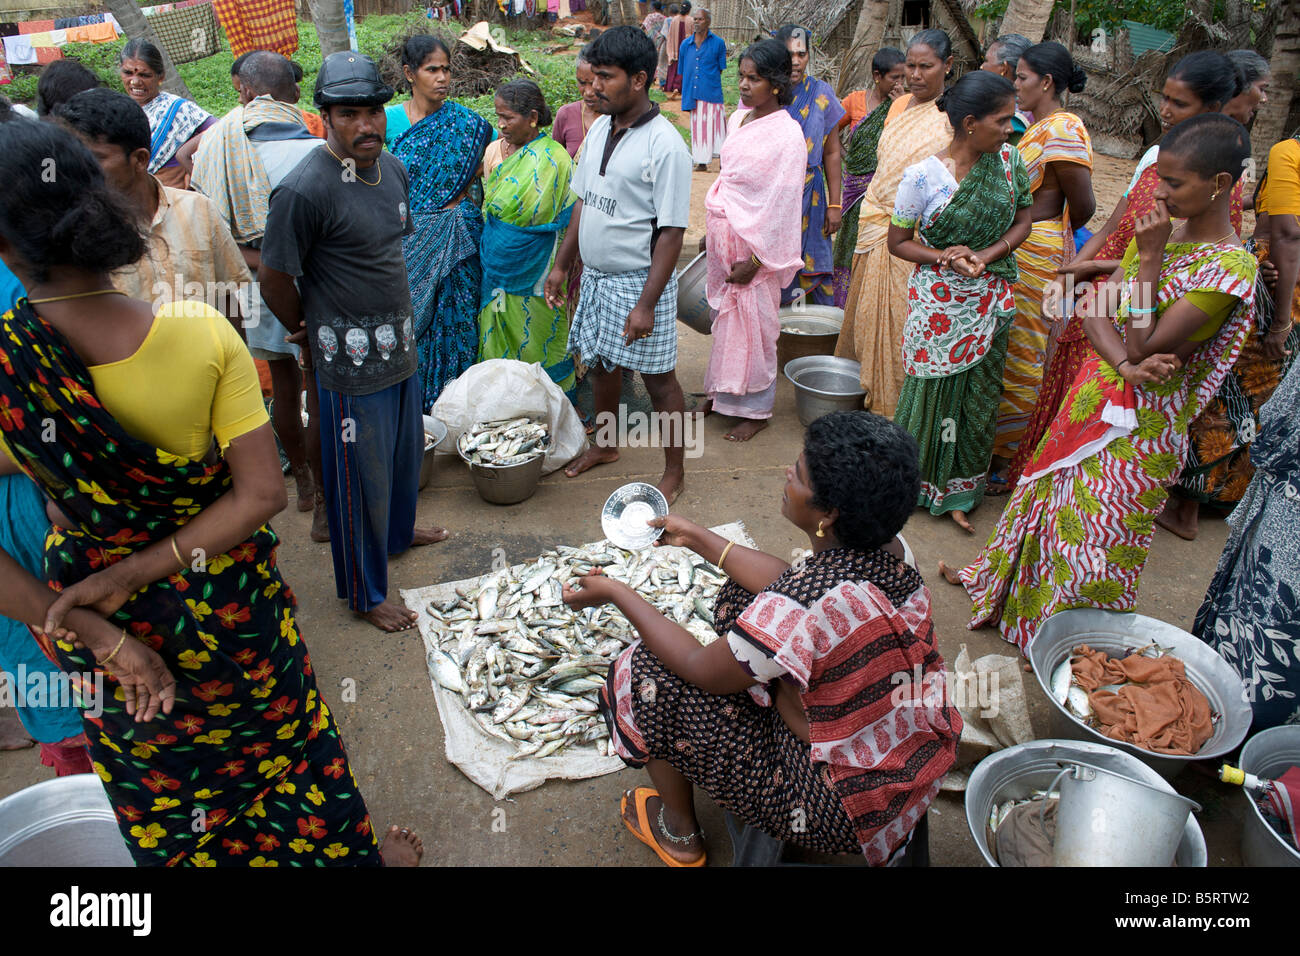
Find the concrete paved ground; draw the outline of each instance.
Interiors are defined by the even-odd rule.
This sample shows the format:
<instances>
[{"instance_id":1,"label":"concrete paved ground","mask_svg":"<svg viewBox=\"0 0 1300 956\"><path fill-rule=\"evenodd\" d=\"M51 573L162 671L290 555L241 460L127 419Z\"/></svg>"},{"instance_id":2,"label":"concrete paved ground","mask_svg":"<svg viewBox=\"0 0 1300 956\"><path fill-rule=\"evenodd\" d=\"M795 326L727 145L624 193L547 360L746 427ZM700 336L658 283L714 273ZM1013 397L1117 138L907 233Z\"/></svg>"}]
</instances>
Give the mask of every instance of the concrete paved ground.
<instances>
[{"instance_id":1,"label":"concrete paved ground","mask_svg":"<svg viewBox=\"0 0 1300 956\"><path fill-rule=\"evenodd\" d=\"M455 865L530 865L549 864L660 865L617 821L620 792L647 780L643 773L629 770L582 782L552 782L499 804L445 761L441 731L417 632L389 636L354 618L335 595L329 548L308 540L309 517L292 509L272 522L281 536L280 567L299 598L299 622L311 651L320 686L340 722L354 770L378 828L397 822L422 834L429 863ZM557 543L575 545L600 539L599 509L611 491L629 480L657 480L664 460L657 449L627 449L620 461L569 480L560 471L545 478L531 500L510 507L483 503L458 459L441 455L431 484L420 496L419 521L449 526L455 535L442 544L409 552L391 563L390 597L400 589L465 578L491 570L494 549L502 548L509 563L528 560ZM703 455L687 462L687 487L673 510L708 526L742 520L760 548L784 557L808 542L779 514L785 469L800 453L802 430L795 415L793 388L781 377L772 426L746 445L724 441L727 421L713 416L704 423ZM904 530L932 592L941 652L950 663L965 643L972 659L988 653L1015 653L992 631L967 632L969 602L961 590L944 584L934 568L940 558L961 564L973 559L1001 513L998 499L990 499L971 516L977 535L967 537L950 521L917 512ZM1189 544L1159 531L1143 579L1138 611L1189 628L1226 539L1226 525L1206 515L1198 541ZM1179 778L1178 789L1200 802L1211 865L1238 865L1241 797L1196 767ZM931 811L931 855L934 866L981 865L981 858L967 828L961 797L944 794ZM0 797L51 776L31 750L0 754ZM687 392L701 390L710 340L680 326L679 376ZM732 856L720 811L702 794L698 801L712 864L728 864ZM1024 675L1040 734L1046 735L1046 703L1032 675ZM711 176L694 176L699 205ZM684 262L694 253L699 231L687 235ZM355 686L355 701L341 700L343 686Z\"/></svg>"}]
</instances>

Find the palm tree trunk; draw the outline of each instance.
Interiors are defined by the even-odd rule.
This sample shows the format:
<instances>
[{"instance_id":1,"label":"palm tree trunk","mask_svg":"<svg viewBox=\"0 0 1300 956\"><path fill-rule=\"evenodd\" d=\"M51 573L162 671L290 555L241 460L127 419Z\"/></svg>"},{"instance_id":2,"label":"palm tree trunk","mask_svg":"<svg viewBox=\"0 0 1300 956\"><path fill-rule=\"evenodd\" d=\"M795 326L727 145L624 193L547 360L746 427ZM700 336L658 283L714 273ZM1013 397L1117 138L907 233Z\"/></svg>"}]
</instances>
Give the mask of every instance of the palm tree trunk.
<instances>
[{"instance_id":1,"label":"palm tree trunk","mask_svg":"<svg viewBox=\"0 0 1300 956\"><path fill-rule=\"evenodd\" d=\"M869 73L871 59L881 46L888 21L890 0L863 0L851 43L841 59L837 89L837 93L842 97L853 90L864 86L866 77Z\"/></svg>"},{"instance_id":2,"label":"palm tree trunk","mask_svg":"<svg viewBox=\"0 0 1300 956\"><path fill-rule=\"evenodd\" d=\"M954 37L956 50L960 60L963 46L965 47L965 55L976 67L983 62L984 54L978 37L966 16L959 0L938 0L953 25L955 33ZM1048 12L1050 17L1051 3L1048 3Z\"/></svg>"},{"instance_id":3,"label":"palm tree trunk","mask_svg":"<svg viewBox=\"0 0 1300 956\"><path fill-rule=\"evenodd\" d=\"M1259 110L1252 129L1252 144L1258 169L1262 172L1266 162L1269 149L1287 136L1290 131L1286 128L1297 86L1300 81L1300 0L1287 0L1278 19L1270 65L1271 71L1268 100Z\"/></svg>"},{"instance_id":4,"label":"palm tree trunk","mask_svg":"<svg viewBox=\"0 0 1300 956\"><path fill-rule=\"evenodd\" d=\"M123 31L129 39L143 39L157 47L161 54L164 67L164 77L161 85L164 90L187 99L191 98L190 92L170 56L168 51L144 16L139 5L133 0L107 0L107 6Z\"/></svg>"},{"instance_id":5,"label":"palm tree trunk","mask_svg":"<svg viewBox=\"0 0 1300 956\"><path fill-rule=\"evenodd\" d=\"M322 58L337 52L350 50L350 40L342 0L308 0L312 20L318 35Z\"/></svg>"},{"instance_id":6,"label":"palm tree trunk","mask_svg":"<svg viewBox=\"0 0 1300 956\"><path fill-rule=\"evenodd\" d=\"M1054 0L1010 0L999 30L999 35L1014 33L1020 34L1034 43L1041 42L1054 6Z\"/></svg>"}]
</instances>

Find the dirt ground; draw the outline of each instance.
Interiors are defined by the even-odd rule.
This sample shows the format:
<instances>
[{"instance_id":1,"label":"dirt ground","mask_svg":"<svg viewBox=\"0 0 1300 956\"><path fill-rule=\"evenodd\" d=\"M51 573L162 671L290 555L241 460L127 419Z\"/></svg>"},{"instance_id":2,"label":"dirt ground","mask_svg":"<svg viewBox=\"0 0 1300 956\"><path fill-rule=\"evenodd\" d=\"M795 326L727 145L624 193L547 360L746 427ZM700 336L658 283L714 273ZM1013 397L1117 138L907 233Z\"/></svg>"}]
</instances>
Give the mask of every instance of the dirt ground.
<instances>
[{"instance_id":1,"label":"dirt ground","mask_svg":"<svg viewBox=\"0 0 1300 956\"><path fill-rule=\"evenodd\" d=\"M646 782L645 774L629 769L586 781L553 782L498 804L448 763L418 634L386 635L355 618L336 596L328 547L308 540L309 516L295 512L292 502L273 524L281 536L280 567L299 599L299 623L309 645L322 692L338 719L357 778L378 828L394 823L415 828L423 837L428 865L660 865L618 822L618 800L622 790ZM440 455L431 484L419 497L419 521L448 525L454 536L442 544L409 552L391 561L390 592L468 577L490 571L494 549L502 548L510 563L527 560L558 543L574 545L601 538L599 508L612 491L629 480L655 480L662 467L661 451L628 448L619 461L569 480L560 471L545 478L532 499L506 508L482 502L457 458ZM793 388L780 378L772 426L747 445L733 445L722 438L727 422L715 416L705 420L701 457L687 461L687 487L673 510L708 526L741 520L762 549L784 557L809 543L779 515L785 468L799 455L802 431L795 414ZM970 604L962 590L945 585L934 570L939 559L962 564L973 559L999 517L998 499L990 499L970 516L977 534L967 537L951 521L916 512L904 532L932 589L940 650L950 663L965 645L973 659L988 653L1015 654L992 630L966 631ZM1189 628L1226 539L1226 524L1206 512L1198 540L1189 544L1158 530L1144 577L1137 611ZM1199 765L1185 772L1176 785L1204 807L1198 818L1205 833L1212 865L1238 865L1242 798ZM931 862L937 866L982 865L969 832L960 795L942 794L930 811ZM0 798L53 775L33 750L0 753ZM679 376L686 391L700 390L711 340L679 325ZM697 798L711 865L730 864L731 850L719 809L702 793ZM1130 174L1133 164L1098 156L1099 223ZM703 229L703 196L715 172L693 176L693 208L699 212L682 252L688 260ZM1046 702L1032 674L1023 676L1038 734L1046 735ZM356 686L355 701L340 699L343 686Z\"/></svg>"}]
</instances>

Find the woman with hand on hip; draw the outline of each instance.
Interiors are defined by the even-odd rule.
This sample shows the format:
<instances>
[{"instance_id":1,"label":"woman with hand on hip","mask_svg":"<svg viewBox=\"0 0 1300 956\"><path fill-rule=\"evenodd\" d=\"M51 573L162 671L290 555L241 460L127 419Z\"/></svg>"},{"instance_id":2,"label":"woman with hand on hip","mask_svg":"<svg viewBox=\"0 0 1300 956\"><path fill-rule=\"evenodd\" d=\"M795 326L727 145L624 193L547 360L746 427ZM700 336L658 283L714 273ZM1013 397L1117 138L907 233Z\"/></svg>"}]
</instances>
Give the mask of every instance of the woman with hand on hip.
<instances>
[{"instance_id":1,"label":"woman with hand on hip","mask_svg":"<svg viewBox=\"0 0 1300 956\"><path fill-rule=\"evenodd\" d=\"M1020 107L1039 117L1024 133L1017 146L1028 172L1034 201L1031 211L1032 231L1016 253L1019 276L1015 286L1016 312L1008 342L994 452L993 470L1000 473L1016 451L1034 408L1042 377L1050 323L1043 316L1043 291L1062 265L1073 256L1073 232L1091 218L1096 207L1091 178L1092 158L1091 140L1081 119L1061 105L1066 92L1081 92L1087 77L1061 44L1048 42L1031 46L1018 59L1015 85ZM999 477L991 480L995 485L1004 484Z\"/></svg>"}]
</instances>

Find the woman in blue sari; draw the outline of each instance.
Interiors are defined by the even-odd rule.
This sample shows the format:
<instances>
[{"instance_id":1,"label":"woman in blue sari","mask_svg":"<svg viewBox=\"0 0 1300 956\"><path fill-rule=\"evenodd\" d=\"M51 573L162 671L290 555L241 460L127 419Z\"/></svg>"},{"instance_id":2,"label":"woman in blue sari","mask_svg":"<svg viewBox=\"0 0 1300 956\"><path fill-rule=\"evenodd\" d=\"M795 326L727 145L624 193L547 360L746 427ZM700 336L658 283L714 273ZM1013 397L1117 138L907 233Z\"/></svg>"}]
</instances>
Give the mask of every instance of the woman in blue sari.
<instances>
[{"instance_id":1,"label":"woman in blue sari","mask_svg":"<svg viewBox=\"0 0 1300 956\"><path fill-rule=\"evenodd\" d=\"M776 32L775 38L785 44L791 54L794 101L785 108L802 127L808 152L803 198L802 241L803 267L794 280L783 292L781 302L787 304L802 296L803 301L830 306L834 304L834 279L833 236L841 223L842 149L837 129L846 112L830 84L811 76L812 34L806 28L788 23Z\"/></svg>"},{"instance_id":2,"label":"woman in blue sari","mask_svg":"<svg viewBox=\"0 0 1300 956\"><path fill-rule=\"evenodd\" d=\"M450 89L450 53L443 41L431 35L410 36L402 49L403 70L413 96L407 102L386 107L388 148L408 169L414 232L404 239L403 246L411 289L424 409L428 412L445 386L476 362L481 268L478 251L484 224L480 211L469 195L493 130L486 120L459 104L447 101Z\"/></svg>"},{"instance_id":3,"label":"woman in blue sari","mask_svg":"<svg viewBox=\"0 0 1300 956\"><path fill-rule=\"evenodd\" d=\"M552 307L546 301L542 287L551 268L558 242L569 222L575 200L569 187L573 168L567 149L543 132L553 119L540 88L531 80L519 79L503 84L496 92L495 105L501 137L488 147L484 161L484 229L481 250L482 273L479 359L506 358L541 364L550 377L571 399L575 383L575 364L567 348L568 322L566 306Z\"/></svg>"},{"instance_id":4,"label":"woman in blue sari","mask_svg":"<svg viewBox=\"0 0 1300 956\"><path fill-rule=\"evenodd\" d=\"M213 117L194 102L160 89L165 77L164 61L158 48L148 41L137 38L127 42L119 56L119 75L125 91L144 111L149 121L151 134L149 171L165 186L187 189L193 168L193 159L201 134L216 121Z\"/></svg>"}]
</instances>

